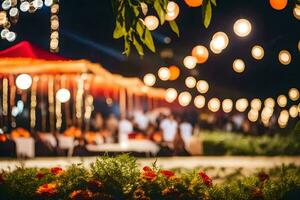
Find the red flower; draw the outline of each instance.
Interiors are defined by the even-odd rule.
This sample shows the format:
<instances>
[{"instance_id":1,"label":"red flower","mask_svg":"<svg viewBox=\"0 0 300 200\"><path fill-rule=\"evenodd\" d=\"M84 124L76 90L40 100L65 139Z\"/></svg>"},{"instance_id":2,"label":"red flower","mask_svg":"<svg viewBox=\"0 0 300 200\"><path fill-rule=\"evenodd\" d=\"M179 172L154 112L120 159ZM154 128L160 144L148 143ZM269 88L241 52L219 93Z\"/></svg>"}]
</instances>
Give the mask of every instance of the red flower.
<instances>
[{"instance_id":1,"label":"red flower","mask_svg":"<svg viewBox=\"0 0 300 200\"><path fill-rule=\"evenodd\" d=\"M36 178L40 180L41 179L45 177L45 174L44 174L40 172L36 174Z\"/></svg>"},{"instance_id":2,"label":"red flower","mask_svg":"<svg viewBox=\"0 0 300 200\"><path fill-rule=\"evenodd\" d=\"M162 174L168 178L169 178L175 175L176 174L172 171L166 170L161 170L160 173Z\"/></svg>"},{"instance_id":3,"label":"red flower","mask_svg":"<svg viewBox=\"0 0 300 200\"><path fill-rule=\"evenodd\" d=\"M55 168L51 168L51 173L54 175L61 175L59 174L63 173L63 169L59 167L53 167Z\"/></svg>"},{"instance_id":4,"label":"red flower","mask_svg":"<svg viewBox=\"0 0 300 200\"><path fill-rule=\"evenodd\" d=\"M148 166L144 166L143 169L143 171L154 171Z\"/></svg>"},{"instance_id":5,"label":"red flower","mask_svg":"<svg viewBox=\"0 0 300 200\"><path fill-rule=\"evenodd\" d=\"M54 183L50 183L48 184L44 184L38 187L36 191L37 194L40 195L45 195L50 196L56 194L57 190L57 185Z\"/></svg>"},{"instance_id":6,"label":"red flower","mask_svg":"<svg viewBox=\"0 0 300 200\"><path fill-rule=\"evenodd\" d=\"M151 171L147 171L143 173L142 172L142 177L148 180L154 180L156 177L157 176L155 172Z\"/></svg>"},{"instance_id":7,"label":"red flower","mask_svg":"<svg viewBox=\"0 0 300 200\"><path fill-rule=\"evenodd\" d=\"M204 173L206 172L199 172L199 174L198 174L202 179L203 183L209 187L213 186L212 185L212 179L208 176Z\"/></svg>"}]
</instances>

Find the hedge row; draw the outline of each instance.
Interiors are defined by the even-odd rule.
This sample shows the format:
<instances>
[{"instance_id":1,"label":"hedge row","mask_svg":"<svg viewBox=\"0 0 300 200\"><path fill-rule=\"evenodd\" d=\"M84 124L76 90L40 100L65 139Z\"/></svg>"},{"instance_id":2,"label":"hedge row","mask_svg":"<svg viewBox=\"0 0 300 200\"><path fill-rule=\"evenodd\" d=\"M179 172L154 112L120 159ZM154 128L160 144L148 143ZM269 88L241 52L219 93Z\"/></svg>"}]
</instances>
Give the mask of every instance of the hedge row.
<instances>
[{"instance_id":1,"label":"hedge row","mask_svg":"<svg viewBox=\"0 0 300 200\"><path fill-rule=\"evenodd\" d=\"M134 199L138 200L198 200L202 199L206 200L261 199L269 200L284 199L298 199L300 188L300 168L293 166L284 166L280 168L274 169L266 173L262 171L249 177L244 177L239 180L233 180L217 184L203 171L194 171L178 174L173 171L160 169L154 163L153 166L145 166L142 170L137 166L136 159L126 154L114 158L105 156L97 159L88 170L81 165L73 165L64 170L58 167L47 169L25 168L21 167L11 171L3 171L0 177L0 199L7 200L55 199L88 200L130 200Z\"/></svg>"}]
</instances>

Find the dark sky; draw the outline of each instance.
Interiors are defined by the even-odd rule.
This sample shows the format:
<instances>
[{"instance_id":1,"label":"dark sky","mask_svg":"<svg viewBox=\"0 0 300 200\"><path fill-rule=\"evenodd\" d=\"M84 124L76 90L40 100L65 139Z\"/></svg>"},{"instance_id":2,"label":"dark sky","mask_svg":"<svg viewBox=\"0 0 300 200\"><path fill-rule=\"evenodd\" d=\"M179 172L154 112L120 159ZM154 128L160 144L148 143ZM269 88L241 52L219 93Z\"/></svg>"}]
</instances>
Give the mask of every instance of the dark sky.
<instances>
[{"instance_id":1,"label":"dark sky","mask_svg":"<svg viewBox=\"0 0 300 200\"><path fill-rule=\"evenodd\" d=\"M294 2L290 1L288 7L282 11L276 11L271 8L267 0L219 0L217 7L213 9L213 16L211 26L206 30L202 24L200 8L189 8L180 0L175 1L180 4L181 12L177 19L181 32L180 39L172 32L167 24L155 31L156 38L157 54L146 50L146 54L142 59L134 53L127 58L121 55L123 44L122 40L113 40L112 35L115 20L112 11L110 0L61 0L60 17L60 54L66 57L76 59L85 58L102 64L110 71L128 76L138 76L142 78L144 74L151 72L155 73L160 66L178 65L182 72L180 80L173 82L157 82L156 87L177 87L185 91L184 79L192 73L184 68L182 62L183 58L190 53L192 48L199 43L208 46L213 34L219 31L227 32L230 41L228 47L219 55L210 54L209 61L196 67L197 79L206 79L210 85L209 97L214 96L225 98L250 97L259 97L276 96L282 93L287 94L288 89L292 87L300 88L300 61L297 46L300 37L299 20L293 17L292 11ZM0 49L4 49L22 40L28 40L44 49L48 49L49 38L50 16L48 8L44 8L33 15L21 14L19 23L14 28L18 35L17 39L13 44L5 41L0 41ZM247 18L252 24L252 32L247 38L239 38L233 32L233 23L240 18ZM290 51L293 57L292 63L287 66L281 65L277 59L278 53L282 48ZM251 47L258 43L265 48L265 58L261 61L256 61L251 56ZM241 74L234 73L232 69L232 61L237 58L243 58L246 64L246 71ZM174 59L160 59L159 51L167 48L173 49ZM160 36L168 36L173 40L169 45L160 42ZM195 89L190 91L196 95Z\"/></svg>"}]
</instances>

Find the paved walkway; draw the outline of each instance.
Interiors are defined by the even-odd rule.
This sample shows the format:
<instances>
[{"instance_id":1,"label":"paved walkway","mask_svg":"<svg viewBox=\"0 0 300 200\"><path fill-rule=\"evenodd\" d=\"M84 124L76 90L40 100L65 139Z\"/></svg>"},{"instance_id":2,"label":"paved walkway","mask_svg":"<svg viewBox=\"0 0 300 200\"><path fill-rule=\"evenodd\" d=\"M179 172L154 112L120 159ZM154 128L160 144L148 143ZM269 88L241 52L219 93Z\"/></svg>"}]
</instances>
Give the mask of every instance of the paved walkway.
<instances>
[{"instance_id":1,"label":"paved walkway","mask_svg":"<svg viewBox=\"0 0 300 200\"><path fill-rule=\"evenodd\" d=\"M294 164L300 166L300 156L296 157L254 157L232 156L218 156L214 157L180 157L158 158L157 159L157 164L163 168L168 169L177 168L181 168L192 169L196 167L204 167L227 168L244 168L248 169L265 168L270 168L275 166L279 166L283 164ZM95 161L96 157L72 157L68 158L64 157L56 157L54 158L39 158L27 160L0 160L0 169L6 169L10 168L13 169L18 166L24 165L26 167L40 167L38 168L58 166L66 167L72 164L79 163L83 163L87 167L93 162ZM141 166L150 165L156 160L155 158L141 158L137 160Z\"/></svg>"}]
</instances>

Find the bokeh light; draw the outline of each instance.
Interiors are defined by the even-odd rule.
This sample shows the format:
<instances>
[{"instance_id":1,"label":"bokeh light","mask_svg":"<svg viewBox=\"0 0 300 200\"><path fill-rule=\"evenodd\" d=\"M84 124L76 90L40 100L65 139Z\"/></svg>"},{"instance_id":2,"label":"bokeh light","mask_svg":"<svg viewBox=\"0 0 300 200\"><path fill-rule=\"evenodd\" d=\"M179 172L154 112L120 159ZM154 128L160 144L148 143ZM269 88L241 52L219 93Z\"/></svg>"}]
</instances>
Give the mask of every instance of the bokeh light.
<instances>
[{"instance_id":1,"label":"bokeh light","mask_svg":"<svg viewBox=\"0 0 300 200\"><path fill-rule=\"evenodd\" d=\"M237 20L234 24L234 28L233 28L236 35L240 37L245 37L250 34L250 33L252 29L251 23L246 19L241 19Z\"/></svg>"},{"instance_id":2,"label":"bokeh light","mask_svg":"<svg viewBox=\"0 0 300 200\"><path fill-rule=\"evenodd\" d=\"M161 80L165 81L169 80L170 76L170 73L169 68L165 67L161 67L158 71L158 75Z\"/></svg>"},{"instance_id":3,"label":"bokeh light","mask_svg":"<svg viewBox=\"0 0 300 200\"><path fill-rule=\"evenodd\" d=\"M69 90L65 88L63 88L59 89L56 93L56 98L59 102L64 103L65 103L70 100L71 95Z\"/></svg>"},{"instance_id":4,"label":"bokeh light","mask_svg":"<svg viewBox=\"0 0 300 200\"><path fill-rule=\"evenodd\" d=\"M233 107L233 101L230 99L224 99L222 103L222 108L225 113L230 113L232 111Z\"/></svg>"},{"instance_id":5,"label":"bokeh light","mask_svg":"<svg viewBox=\"0 0 300 200\"><path fill-rule=\"evenodd\" d=\"M192 56L193 56L197 59L197 63L202 64L200 63L205 63L208 59L209 53L206 47L201 45L197 45L199 46L195 46L192 51Z\"/></svg>"},{"instance_id":6,"label":"bokeh light","mask_svg":"<svg viewBox=\"0 0 300 200\"><path fill-rule=\"evenodd\" d=\"M180 105L184 107L189 105L191 101L192 97L190 93L186 91L181 93L180 93L178 97L178 101Z\"/></svg>"},{"instance_id":7,"label":"bokeh light","mask_svg":"<svg viewBox=\"0 0 300 200\"><path fill-rule=\"evenodd\" d=\"M26 90L30 88L32 84L32 79L30 75L26 74L21 74L19 75L18 75L15 82L16 82L16 86L20 89L22 90Z\"/></svg>"},{"instance_id":8,"label":"bokeh light","mask_svg":"<svg viewBox=\"0 0 300 200\"><path fill-rule=\"evenodd\" d=\"M242 112L244 112L247 108L249 104L247 99L243 98L240 99L239 98L236 102L236 105L235 106L237 111Z\"/></svg>"},{"instance_id":9,"label":"bokeh light","mask_svg":"<svg viewBox=\"0 0 300 200\"><path fill-rule=\"evenodd\" d=\"M173 1L169 1L167 5L167 12L165 18L168 21L172 21L174 20L178 17L180 9L179 8L178 4Z\"/></svg>"},{"instance_id":10,"label":"bokeh light","mask_svg":"<svg viewBox=\"0 0 300 200\"><path fill-rule=\"evenodd\" d=\"M205 105L205 97L201 95L199 95L195 97L194 100L194 104L196 108L200 108L199 109L204 107Z\"/></svg>"},{"instance_id":11,"label":"bokeh light","mask_svg":"<svg viewBox=\"0 0 300 200\"><path fill-rule=\"evenodd\" d=\"M262 103L260 99L256 98L255 98L251 101L250 105L252 110L253 109L259 111L261 109L262 105Z\"/></svg>"},{"instance_id":12,"label":"bokeh light","mask_svg":"<svg viewBox=\"0 0 300 200\"><path fill-rule=\"evenodd\" d=\"M288 95L289 93L289 98L293 101L297 101L299 98L299 90L296 88L292 88L290 89Z\"/></svg>"},{"instance_id":13,"label":"bokeh light","mask_svg":"<svg viewBox=\"0 0 300 200\"><path fill-rule=\"evenodd\" d=\"M251 53L253 57L254 58L258 60L261 60L264 56L264 51L263 47L259 46L260 45L256 45L252 48Z\"/></svg>"},{"instance_id":14,"label":"bokeh light","mask_svg":"<svg viewBox=\"0 0 300 200\"><path fill-rule=\"evenodd\" d=\"M279 95L277 99L277 103L279 106L283 108L284 107L287 105L287 97L284 95Z\"/></svg>"},{"instance_id":15,"label":"bokeh light","mask_svg":"<svg viewBox=\"0 0 300 200\"><path fill-rule=\"evenodd\" d=\"M143 80L145 84L145 85L149 86L153 86L155 84L156 80L156 78L154 74L150 73L149 73L145 75L143 79Z\"/></svg>"},{"instance_id":16,"label":"bokeh light","mask_svg":"<svg viewBox=\"0 0 300 200\"><path fill-rule=\"evenodd\" d=\"M144 22L145 26L151 31L156 30L159 25L159 21L157 17L155 16L147 16L146 18L145 16Z\"/></svg>"},{"instance_id":17,"label":"bokeh light","mask_svg":"<svg viewBox=\"0 0 300 200\"><path fill-rule=\"evenodd\" d=\"M213 98L209 100L208 105L208 109L213 112L215 112L219 111L220 107L220 103L221 104L219 99L217 98Z\"/></svg>"},{"instance_id":18,"label":"bokeh light","mask_svg":"<svg viewBox=\"0 0 300 200\"><path fill-rule=\"evenodd\" d=\"M197 63L197 58L193 56L186 56L183 61L184 66L188 69L194 69L196 67Z\"/></svg>"},{"instance_id":19,"label":"bokeh light","mask_svg":"<svg viewBox=\"0 0 300 200\"><path fill-rule=\"evenodd\" d=\"M281 64L286 65L290 64L290 63L292 59L290 52L286 50L282 50L281 52L280 50L278 57Z\"/></svg>"},{"instance_id":20,"label":"bokeh light","mask_svg":"<svg viewBox=\"0 0 300 200\"><path fill-rule=\"evenodd\" d=\"M197 82L195 78L191 76L190 76L186 78L185 81L185 85L189 88L194 88L195 87Z\"/></svg>"},{"instance_id":21,"label":"bokeh light","mask_svg":"<svg viewBox=\"0 0 300 200\"><path fill-rule=\"evenodd\" d=\"M207 93L209 89L209 83L208 85L207 81L203 80L199 80L197 83L197 88L198 92L202 93L203 94Z\"/></svg>"},{"instance_id":22,"label":"bokeh light","mask_svg":"<svg viewBox=\"0 0 300 200\"><path fill-rule=\"evenodd\" d=\"M172 88L168 88L166 91L165 96L165 100L170 103L171 103L176 100L178 94L176 90L177 89Z\"/></svg>"},{"instance_id":23,"label":"bokeh light","mask_svg":"<svg viewBox=\"0 0 300 200\"><path fill-rule=\"evenodd\" d=\"M245 65L244 61L240 59L235 59L237 60L234 60L233 64L233 68L235 72L240 73L244 72L245 69Z\"/></svg>"}]
</instances>

